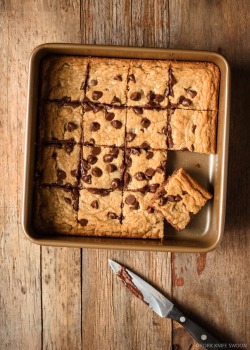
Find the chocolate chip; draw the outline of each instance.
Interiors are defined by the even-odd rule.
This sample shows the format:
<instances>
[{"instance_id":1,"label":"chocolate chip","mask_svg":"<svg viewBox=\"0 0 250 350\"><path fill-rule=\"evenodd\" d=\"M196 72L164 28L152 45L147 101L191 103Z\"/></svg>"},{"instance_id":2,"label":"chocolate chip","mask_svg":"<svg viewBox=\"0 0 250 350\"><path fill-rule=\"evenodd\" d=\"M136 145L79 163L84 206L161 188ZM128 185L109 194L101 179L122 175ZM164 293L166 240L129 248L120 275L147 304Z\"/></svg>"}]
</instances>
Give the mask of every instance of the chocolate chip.
<instances>
[{"instance_id":1,"label":"chocolate chip","mask_svg":"<svg viewBox=\"0 0 250 350\"><path fill-rule=\"evenodd\" d=\"M87 226L88 222L88 220L86 219L80 219L79 222L81 226Z\"/></svg>"},{"instance_id":2,"label":"chocolate chip","mask_svg":"<svg viewBox=\"0 0 250 350\"><path fill-rule=\"evenodd\" d=\"M179 195L178 194L175 198L175 202L178 202L182 200L182 197Z\"/></svg>"},{"instance_id":3,"label":"chocolate chip","mask_svg":"<svg viewBox=\"0 0 250 350\"><path fill-rule=\"evenodd\" d=\"M88 184L91 184L92 182L92 178L90 174L82 176L83 183L84 182Z\"/></svg>"},{"instance_id":4,"label":"chocolate chip","mask_svg":"<svg viewBox=\"0 0 250 350\"><path fill-rule=\"evenodd\" d=\"M91 152L93 156L94 155L96 156L99 155L101 152L101 148L99 147L93 147Z\"/></svg>"},{"instance_id":5,"label":"chocolate chip","mask_svg":"<svg viewBox=\"0 0 250 350\"><path fill-rule=\"evenodd\" d=\"M153 208L149 206L150 207L146 207L148 208L146 209L149 214L154 213L154 208Z\"/></svg>"},{"instance_id":6,"label":"chocolate chip","mask_svg":"<svg viewBox=\"0 0 250 350\"><path fill-rule=\"evenodd\" d=\"M126 155L125 158L125 164L129 167L131 167L132 163L132 158L128 155Z\"/></svg>"},{"instance_id":7,"label":"chocolate chip","mask_svg":"<svg viewBox=\"0 0 250 350\"><path fill-rule=\"evenodd\" d=\"M84 106L84 111L87 112L92 110L92 107L90 105L86 104Z\"/></svg>"},{"instance_id":8,"label":"chocolate chip","mask_svg":"<svg viewBox=\"0 0 250 350\"><path fill-rule=\"evenodd\" d=\"M131 142L133 139L134 141L134 139L136 136L137 135L132 132L128 132L125 137L125 138L127 142Z\"/></svg>"},{"instance_id":9,"label":"chocolate chip","mask_svg":"<svg viewBox=\"0 0 250 350\"><path fill-rule=\"evenodd\" d=\"M168 135L168 126L167 125L163 127L162 130L162 134L167 135Z\"/></svg>"},{"instance_id":10,"label":"chocolate chip","mask_svg":"<svg viewBox=\"0 0 250 350\"><path fill-rule=\"evenodd\" d=\"M158 166L156 169L156 172L163 174L165 171L163 167L162 166Z\"/></svg>"},{"instance_id":11,"label":"chocolate chip","mask_svg":"<svg viewBox=\"0 0 250 350\"><path fill-rule=\"evenodd\" d=\"M119 153L119 148L115 147L114 147L110 150L110 154L115 158L117 158L117 157Z\"/></svg>"},{"instance_id":12,"label":"chocolate chip","mask_svg":"<svg viewBox=\"0 0 250 350\"><path fill-rule=\"evenodd\" d=\"M93 122L91 125L91 131L95 131L94 132L99 130L100 128L100 124L97 122Z\"/></svg>"},{"instance_id":13,"label":"chocolate chip","mask_svg":"<svg viewBox=\"0 0 250 350\"><path fill-rule=\"evenodd\" d=\"M95 156L92 155L88 156L87 160L89 164L94 165L98 160L99 159Z\"/></svg>"},{"instance_id":14,"label":"chocolate chip","mask_svg":"<svg viewBox=\"0 0 250 350\"><path fill-rule=\"evenodd\" d=\"M198 125L193 125L192 127L192 131L194 134L197 126Z\"/></svg>"},{"instance_id":15,"label":"chocolate chip","mask_svg":"<svg viewBox=\"0 0 250 350\"><path fill-rule=\"evenodd\" d=\"M79 197L79 193L78 189L74 188L72 190L72 195L74 199L78 199Z\"/></svg>"},{"instance_id":16,"label":"chocolate chip","mask_svg":"<svg viewBox=\"0 0 250 350\"><path fill-rule=\"evenodd\" d=\"M93 100L97 100L101 98L103 96L103 92L99 91L93 91L92 96Z\"/></svg>"},{"instance_id":17,"label":"chocolate chip","mask_svg":"<svg viewBox=\"0 0 250 350\"><path fill-rule=\"evenodd\" d=\"M188 192L184 191L183 190L182 195L184 195L188 194Z\"/></svg>"},{"instance_id":18,"label":"chocolate chip","mask_svg":"<svg viewBox=\"0 0 250 350\"><path fill-rule=\"evenodd\" d=\"M129 205L132 205L136 203L136 197L133 195L128 195L125 199L125 203Z\"/></svg>"},{"instance_id":19,"label":"chocolate chip","mask_svg":"<svg viewBox=\"0 0 250 350\"><path fill-rule=\"evenodd\" d=\"M111 154L108 154L104 155L103 159L105 163L109 163L113 161L114 156Z\"/></svg>"},{"instance_id":20,"label":"chocolate chip","mask_svg":"<svg viewBox=\"0 0 250 350\"><path fill-rule=\"evenodd\" d=\"M146 155L146 159L152 159L154 155L155 154L151 151L147 151Z\"/></svg>"},{"instance_id":21,"label":"chocolate chip","mask_svg":"<svg viewBox=\"0 0 250 350\"><path fill-rule=\"evenodd\" d=\"M145 118L144 117L141 121L141 124L143 128L148 128L149 127L151 123L149 119Z\"/></svg>"},{"instance_id":22,"label":"chocolate chip","mask_svg":"<svg viewBox=\"0 0 250 350\"><path fill-rule=\"evenodd\" d=\"M111 193L109 192L111 191L103 189L91 188L92 189L88 189L88 191L94 194L101 195L102 197L107 196Z\"/></svg>"},{"instance_id":23,"label":"chocolate chip","mask_svg":"<svg viewBox=\"0 0 250 350\"><path fill-rule=\"evenodd\" d=\"M185 99L185 97L183 95L181 96L177 99L177 103L179 104L183 104L182 103Z\"/></svg>"},{"instance_id":24,"label":"chocolate chip","mask_svg":"<svg viewBox=\"0 0 250 350\"><path fill-rule=\"evenodd\" d=\"M156 94L154 98L155 101L158 102L162 102L164 100L164 96L160 94Z\"/></svg>"},{"instance_id":25,"label":"chocolate chip","mask_svg":"<svg viewBox=\"0 0 250 350\"><path fill-rule=\"evenodd\" d=\"M196 97L197 93L196 91L192 90L189 88L185 89L184 89L191 97L192 98Z\"/></svg>"},{"instance_id":26,"label":"chocolate chip","mask_svg":"<svg viewBox=\"0 0 250 350\"><path fill-rule=\"evenodd\" d=\"M93 108L93 112L96 113L103 109L103 106L99 105L95 105Z\"/></svg>"},{"instance_id":27,"label":"chocolate chip","mask_svg":"<svg viewBox=\"0 0 250 350\"><path fill-rule=\"evenodd\" d=\"M74 147L74 144L69 143L65 143L64 146L64 150L65 150L67 154L69 154L73 151Z\"/></svg>"},{"instance_id":28,"label":"chocolate chip","mask_svg":"<svg viewBox=\"0 0 250 350\"><path fill-rule=\"evenodd\" d=\"M115 80L122 81L122 75L116 75L114 78Z\"/></svg>"},{"instance_id":29,"label":"chocolate chip","mask_svg":"<svg viewBox=\"0 0 250 350\"><path fill-rule=\"evenodd\" d=\"M136 80L134 74L130 74L128 77L128 81L132 81L132 82L136 83Z\"/></svg>"},{"instance_id":30,"label":"chocolate chip","mask_svg":"<svg viewBox=\"0 0 250 350\"><path fill-rule=\"evenodd\" d=\"M67 130L70 132L71 132L77 128L77 126L72 122L68 122L67 126Z\"/></svg>"},{"instance_id":31,"label":"chocolate chip","mask_svg":"<svg viewBox=\"0 0 250 350\"><path fill-rule=\"evenodd\" d=\"M114 128L119 129L122 127L122 122L118 120L113 120L111 123L111 124Z\"/></svg>"},{"instance_id":32,"label":"chocolate chip","mask_svg":"<svg viewBox=\"0 0 250 350\"><path fill-rule=\"evenodd\" d=\"M99 207L98 201L96 200L94 200L91 204L91 205L94 209L98 209Z\"/></svg>"},{"instance_id":33,"label":"chocolate chip","mask_svg":"<svg viewBox=\"0 0 250 350\"><path fill-rule=\"evenodd\" d=\"M91 168L90 167L88 163L85 159L82 159L81 163L81 167L85 170L87 171Z\"/></svg>"},{"instance_id":34,"label":"chocolate chip","mask_svg":"<svg viewBox=\"0 0 250 350\"><path fill-rule=\"evenodd\" d=\"M167 199L163 197L161 199L160 197L159 203L158 201L159 206L163 206L167 203Z\"/></svg>"},{"instance_id":35,"label":"chocolate chip","mask_svg":"<svg viewBox=\"0 0 250 350\"><path fill-rule=\"evenodd\" d=\"M142 172L137 172L134 177L135 177L136 180L141 181L145 180L145 174Z\"/></svg>"},{"instance_id":36,"label":"chocolate chip","mask_svg":"<svg viewBox=\"0 0 250 350\"><path fill-rule=\"evenodd\" d=\"M139 92L135 92L130 95L130 99L134 101L139 101L141 98L141 93Z\"/></svg>"},{"instance_id":37,"label":"chocolate chip","mask_svg":"<svg viewBox=\"0 0 250 350\"><path fill-rule=\"evenodd\" d=\"M138 189L138 192L145 194L149 191L149 189L147 185L146 185L143 187Z\"/></svg>"},{"instance_id":38,"label":"chocolate chip","mask_svg":"<svg viewBox=\"0 0 250 350\"><path fill-rule=\"evenodd\" d=\"M185 98L182 102L181 104L186 107L190 106L192 103L192 101L188 99Z\"/></svg>"},{"instance_id":39,"label":"chocolate chip","mask_svg":"<svg viewBox=\"0 0 250 350\"><path fill-rule=\"evenodd\" d=\"M171 202L175 202L175 197L172 195L168 195L166 199Z\"/></svg>"},{"instance_id":40,"label":"chocolate chip","mask_svg":"<svg viewBox=\"0 0 250 350\"><path fill-rule=\"evenodd\" d=\"M75 211L78 211L79 208L78 201L74 201L72 206Z\"/></svg>"},{"instance_id":41,"label":"chocolate chip","mask_svg":"<svg viewBox=\"0 0 250 350\"><path fill-rule=\"evenodd\" d=\"M74 177L77 177L78 175L78 170L76 169L71 171L71 175Z\"/></svg>"},{"instance_id":42,"label":"chocolate chip","mask_svg":"<svg viewBox=\"0 0 250 350\"><path fill-rule=\"evenodd\" d=\"M129 173L127 172L125 172L124 177L124 182L125 188L129 183L130 181L131 183L131 177Z\"/></svg>"},{"instance_id":43,"label":"chocolate chip","mask_svg":"<svg viewBox=\"0 0 250 350\"><path fill-rule=\"evenodd\" d=\"M140 205L138 201L136 201L130 208L134 210L138 210L140 207Z\"/></svg>"},{"instance_id":44,"label":"chocolate chip","mask_svg":"<svg viewBox=\"0 0 250 350\"><path fill-rule=\"evenodd\" d=\"M62 186L63 184L63 180L58 179L56 182L57 185Z\"/></svg>"},{"instance_id":45,"label":"chocolate chip","mask_svg":"<svg viewBox=\"0 0 250 350\"><path fill-rule=\"evenodd\" d=\"M108 212L107 216L111 219L117 219L118 217L115 213L111 212Z\"/></svg>"},{"instance_id":46,"label":"chocolate chip","mask_svg":"<svg viewBox=\"0 0 250 350\"><path fill-rule=\"evenodd\" d=\"M148 96L146 96L149 101L153 101L155 97L155 94L151 91L146 95Z\"/></svg>"},{"instance_id":47,"label":"chocolate chip","mask_svg":"<svg viewBox=\"0 0 250 350\"><path fill-rule=\"evenodd\" d=\"M95 140L92 138L89 139L91 140L84 142L84 144L85 146L90 147L94 146L95 144Z\"/></svg>"},{"instance_id":48,"label":"chocolate chip","mask_svg":"<svg viewBox=\"0 0 250 350\"><path fill-rule=\"evenodd\" d=\"M103 173L101 169L97 167L94 167L92 170L92 175L96 177L101 177Z\"/></svg>"},{"instance_id":49,"label":"chocolate chip","mask_svg":"<svg viewBox=\"0 0 250 350\"><path fill-rule=\"evenodd\" d=\"M115 114L111 112L108 112L105 117L105 118L107 121L111 121L115 118Z\"/></svg>"},{"instance_id":50,"label":"chocolate chip","mask_svg":"<svg viewBox=\"0 0 250 350\"><path fill-rule=\"evenodd\" d=\"M117 169L116 165L112 164L108 164L106 167L107 172L110 173L111 173L117 170Z\"/></svg>"},{"instance_id":51,"label":"chocolate chip","mask_svg":"<svg viewBox=\"0 0 250 350\"><path fill-rule=\"evenodd\" d=\"M99 82L95 79L92 79L89 83L90 86L96 86L98 83Z\"/></svg>"},{"instance_id":52,"label":"chocolate chip","mask_svg":"<svg viewBox=\"0 0 250 350\"><path fill-rule=\"evenodd\" d=\"M155 172L156 171L152 168L148 168L145 172L145 174L146 176L151 178L152 177L154 176Z\"/></svg>"},{"instance_id":53,"label":"chocolate chip","mask_svg":"<svg viewBox=\"0 0 250 350\"><path fill-rule=\"evenodd\" d=\"M111 104L117 103L121 103L121 100L115 96L114 96L111 102Z\"/></svg>"},{"instance_id":54,"label":"chocolate chip","mask_svg":"<svg viewBox=\"0 0 250 350\"><path fill-rule=\"evenodd\" d=\"M155 193L160 186L160 184L156 184L158 183L149 185L149 192L151 193Z\"/></svg>"},{"instance_id":55,"label":"chocolate chip","mask_svg":"<svg viewBox=\"0 0 250 350\"><path fill-rule=\"evenodd\" d=\"M90 101L88 97L86 96L85 95L82 101L84 103L88 103Z\"/></svg>"},{"instance_id":56,"label":"chocolate chip","mask_svg":"<svg viewBox=\"0 0 250 350\"><path fill-rule=\"evenodd\" d=\"M141 149L146 149L150 148L150 147L149 143L145 141L146 142L143 142L140 146Z\"/></svg>"},{"instance_id":57,"label":"chocolate chip","mask_svg":"<svg viewBox=\"0 0 250 350\"><path fill-rule=\"evenodd\" d=\"M139 156L141 153L140 149L135 148L131 148L131 150L130 148L131 154Z\"/></svg>"},{"instance_id":58,"label":"chocolate chip","mask_svg":"<svg viewBox=\"0 0 250 350\"><path fill-rule=\"evenodd\" d=\"M72 204L72 202L70 198L64 197L65 202L70 205Z\"/></svg>"},{"instance_id":59,"label":"chocolate chip","mask_svg":"<svg viewBox=\"0 0 250 350\"><path fill-rule=\"evenodd\" d=\"M62 170L58 170L57 172L57 176L59 180L62 180L66 178L66 173Z\"/></svg>"},{"instance_id":60,"label":"chocolate chip","mask_svg":"<svg viewBox=\"0 0 250 350\"><path fill-rule=\"evenodd\" d=\"M116 178L112 180L111 185L112 189L117 189L121 187L121 183L120 179Z\"/></svg>"},{"instance_id":61,"label":"chocolate chip","mask_svg":"<svg viewBox=\"0 0 250 350\"><path fill-rule=\"evenodd\" d=\"M139 115L143 114L143 108L138 107L134 107L132 108L135 113Z\"/></svg>"}]
</instances>

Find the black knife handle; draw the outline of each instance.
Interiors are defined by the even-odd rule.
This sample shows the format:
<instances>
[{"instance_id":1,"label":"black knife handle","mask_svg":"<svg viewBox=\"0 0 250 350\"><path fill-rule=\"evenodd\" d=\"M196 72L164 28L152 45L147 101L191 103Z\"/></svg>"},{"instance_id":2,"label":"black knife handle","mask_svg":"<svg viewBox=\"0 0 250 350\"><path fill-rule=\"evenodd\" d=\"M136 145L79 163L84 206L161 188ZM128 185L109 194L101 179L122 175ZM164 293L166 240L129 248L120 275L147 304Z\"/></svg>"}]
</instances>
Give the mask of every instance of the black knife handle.
<instances>
[{"instance_id":1,"label":"black knife handle","mask_svg":"<svg viewBox=\"0 0 250 350\"><path fill-rule=\"evenodd\" d=\"M185 315L181 312L174 306L170 312L167 316L169 318L176 321L182 325L194 338L197 342L207 349L218 349L218 345L223 344L220 340L217 339L204 329Z\"/></svg>"}]
</instances>

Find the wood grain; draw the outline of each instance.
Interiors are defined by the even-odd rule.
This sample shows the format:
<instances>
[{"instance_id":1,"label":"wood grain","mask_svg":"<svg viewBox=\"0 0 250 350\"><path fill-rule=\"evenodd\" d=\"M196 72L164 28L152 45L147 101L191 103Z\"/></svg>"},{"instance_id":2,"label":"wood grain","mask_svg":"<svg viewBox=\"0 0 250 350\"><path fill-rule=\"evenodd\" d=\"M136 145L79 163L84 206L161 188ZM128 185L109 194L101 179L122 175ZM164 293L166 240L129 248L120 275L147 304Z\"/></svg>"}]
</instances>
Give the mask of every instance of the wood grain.
<instances>
[{"instance_id":1,"label":"wood grain","mask_svg":"<svg viewBox=\"0 0 250 350\"><path fill-rule=\"evenodd\" d=\"M166 319L161 319L129 292L112 272L106 260L110 258L122 263L149 281L177 303L184 311L195 317L212 332L223 340L250 345L249 322L247 311L249 288L248 276L250 236L250 165L249 140L250 128L248 95L250 90L250 42L248 38L250 31L250 4L248 0L235 1L157 0L34 0L0 0L0 49L1 61L0 126L2 138L0 145L0 280L0 349L11 349L113 350L202 349L182 327ZM221 245L216 251L206 254L170 254L159 253L37 247L25 238L20 224L23 171L23 145L27 91L28 61L32 49L45 42L62 42L199 49L213 50L226 55L232 67L232 93L227 211L225 235Z\"/></svg>"}]
</instances>

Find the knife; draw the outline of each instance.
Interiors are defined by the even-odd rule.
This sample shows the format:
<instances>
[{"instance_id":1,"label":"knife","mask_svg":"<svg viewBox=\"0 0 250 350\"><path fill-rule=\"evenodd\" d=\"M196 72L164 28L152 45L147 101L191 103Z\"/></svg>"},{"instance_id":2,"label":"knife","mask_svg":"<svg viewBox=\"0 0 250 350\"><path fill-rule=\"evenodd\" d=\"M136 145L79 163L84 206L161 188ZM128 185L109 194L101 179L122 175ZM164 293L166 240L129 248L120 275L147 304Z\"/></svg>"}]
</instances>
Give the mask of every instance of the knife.
<instances>
[{"instance_id":1,"label":"knife","mask_svg":"<svg viewBox=\"0 0 250 350\"><path fill-rule=\"evenodd\" d=\"M200 344L205 348L210 349L218 349L221 345L225 345L225 343L222 343L199 325L193 321L183 313L178 310L176 306L157 290L134 273L128 269L112 260L108 259L109 264L113 270L122 281L128 289L160 316L163 317L169 318L176 321L182 325L194 338Z\"/></svg>"}]
</instances>

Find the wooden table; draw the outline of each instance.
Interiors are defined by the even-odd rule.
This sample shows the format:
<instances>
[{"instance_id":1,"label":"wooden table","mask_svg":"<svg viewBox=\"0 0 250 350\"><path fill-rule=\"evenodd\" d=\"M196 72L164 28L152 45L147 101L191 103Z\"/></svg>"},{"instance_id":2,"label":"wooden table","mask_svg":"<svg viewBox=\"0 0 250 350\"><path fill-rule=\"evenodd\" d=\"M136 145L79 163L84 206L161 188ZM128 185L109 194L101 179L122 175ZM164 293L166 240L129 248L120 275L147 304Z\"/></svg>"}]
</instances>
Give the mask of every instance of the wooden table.
<instances>
[{"instance_id":1,"label":"wooden table","mask_svg":"<svg viewBox=\"0 0 250 350\"><path fill-rule=\"evenodd\" d=\"M0 349L43 349L136 350L177 349L200 349L199 345L180 327L166 319L161 319L140 301L128 292L111 272L107 262L108 258L114 259L139 272L189 313L200 319L202 324L224 341L238 343L243 348L250 347L249 307L250 187L250 116L249 112L250 104L250 4L248 0L209 1L187 0L65 0L56 1L47 0L0 0L1 65L0 124L1 135L0 150L1 167L0 179ZM54 42L121 45L211 50L224 54L232 66L232 90L227 211L224 239L216 251L206 254L175 254L143 252L38 247L25 238L20 224L23 175L23 155L27 90L28 60L33 48L45 42Z\"/></svg>"}]
</instances>

